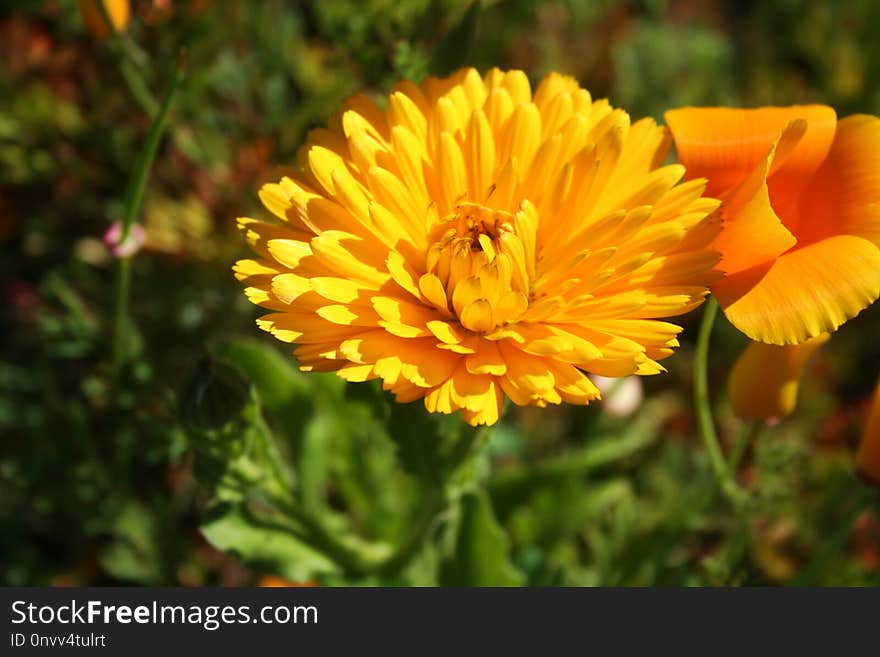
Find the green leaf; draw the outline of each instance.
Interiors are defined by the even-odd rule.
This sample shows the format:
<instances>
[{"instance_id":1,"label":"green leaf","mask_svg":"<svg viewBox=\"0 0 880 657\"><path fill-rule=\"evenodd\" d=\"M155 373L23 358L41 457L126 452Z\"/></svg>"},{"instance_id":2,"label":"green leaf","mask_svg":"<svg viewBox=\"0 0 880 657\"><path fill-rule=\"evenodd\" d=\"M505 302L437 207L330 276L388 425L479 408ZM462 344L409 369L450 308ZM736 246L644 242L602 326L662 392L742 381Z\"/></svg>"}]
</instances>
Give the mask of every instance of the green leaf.
<instances>
[{"instance_id":1,"label":"green leaf","mask_svg":"<svg viewBox=\"0 0 880 657\"><path fill-rule=\"evenodd\" d=\"M515 507L526 502L530 497L548 486L553 488L560 479L572 477L580 478L639 455L653 445L661 436L663 423L676 413L681 406L670 397L661 395L644 403L640 413L622 431L602 436L591 437L586 445L575 451L551 458L533 467L523 468L498 475L489 483L494 506L500 518L504 521Z\"/></svg>"},{"instance_id":2,"label":"green leaf","mask_svg":"<svg viewBox=\"0 0 880 657\"><path fill-rule=\"evenodd\" d=\"M162 576L161 561L156 533L156 520L149 510L133 500L127 504L115 521L113 529L114 540L103 550L100 557L101 565L109 574L119 579L143 584L156 583Z\"/></svg>"},{"instance_id":3,"label":"green leaf","mask_svg":"<svg viewBox=\"0 0 880 657\"><path fill-rule=\"evenodd\" d=\"M508 540L503 530L496 521L488 495L483 491L465 494L461 500L461 509L453 555L443 564L441 578L443 585L458 586L518 586L524 584L524 576L510 563Z\"/></svg>"},{"instance_id":4,"label":"green leaf","mask_svg":"<svg viewBox=\"0 0 880 657\"><path fill-rule=\"evenodd\" d=\"M440 486L446 484L461 485L456 476L464 473L482 453L481 449L488 440L488 432L483 428L477 428L467 425L458 413L450 415L428 413L421 402L402 404L391 402L389 411L388 432L398 449L398 456L405 470L431 486Z\"/></svg>"},{"instance_id":5,"label":"green leaf","mask_svg":"<svg viewBox=\"0 0 880 657\"><path fill-rule=\"evenodd\" d=\"M431 54L429 69L433 75L444 76L469 63L474 44L481 11L480 1L475 0L468 8L458 23L447 32L434 48Z\"/></svg>"},{"instance_id":6,"label":"green leaf","mask_svg":"<svg viewBox=\"0 0 880 657\"><path fill-rule=\"evenodd\" d=\"M243 561L255 568L270 571L292 581L304 581L317 576L338 572L338 567L332 560L304 542L298 534L296 528L281 521L260 517L250 509L242 505L218 504L208 511L208 519L201 527L202 534L217 549L233 552Z\"/></svg>"},{"instance_id":7,"label":"green leaf","mask_svg":"<svg viewBox=\"0 0 880 657\"><path fill-rule=\"evenodd\" d=\"M392 402L390 406L390 419L388 423L388 431L398 450L398 457L404 469L421 480L436 485L443 481L442 472L445 452L448 448L448 443L455 439L450 436L455 428L447 423L439 424L425 409L422 403L397 404Z\"/></svg>"},{"instance_id":8,"label":"green leaf","mask_svg":"<svg viewBox=\"0 0 880 657\"><path fill-rule=\"evenodd\" d=\"M311 513L319 513L322 509L324 492L327 482L331 446L334 433L342 431L338 416L330 413L318 413L310 419L303 431L296 455L299 479L299 502L305 511Z\"/></svg>"}]
</instances>

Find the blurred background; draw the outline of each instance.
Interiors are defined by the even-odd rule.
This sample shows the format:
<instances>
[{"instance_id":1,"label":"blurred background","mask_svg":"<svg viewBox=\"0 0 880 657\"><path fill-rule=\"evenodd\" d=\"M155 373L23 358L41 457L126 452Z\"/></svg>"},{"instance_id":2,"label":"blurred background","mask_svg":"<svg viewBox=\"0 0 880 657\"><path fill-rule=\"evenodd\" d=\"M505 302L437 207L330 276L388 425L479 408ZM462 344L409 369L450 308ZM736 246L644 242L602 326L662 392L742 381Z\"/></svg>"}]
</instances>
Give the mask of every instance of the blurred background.
<instances>
[{"instance_id":1,"label":"blurred background","mask_svg":"<svg viewBox=\"0 0 880 657\"><path fill-rule=\"evenodd\" d=\"M880 3L869 0L839 2L682 0L485 0L472 24L466 0L341 0L313 2L258 0L134 0L125 30L104 36L75 1L35 0L6 3L0 11L0 281L0 583L11 585L131 584L202 585L385 583L480 583L438 565L444 554L420 555L390 580L358 578L286 543L273 553L263 535L230 528L210 512L223 495L211 466L235 458L189 439L179 417L188 384L212 367L205 354L225 354L262 395L265 419L303 485L303 506L371 541L399 542L414 511L418 483L374 411L375 385L348 389L330 375L300 376L283 345L254 327L259 310L247 302L229 268L247 251L233 224L237 216L262 216L255 191L290 162L307 129L322 124L343 98L361 89L380 95L402 77L421 79L436 62L437 49L472 31L458 56L483 71L493 66L524 69L534 82L551 70L571 74L593 93L639 117L687 104L759 105L822 102L846 113L880 113ZM717 499L691 413L690 367L696 317L687 317L682 351L666 363L671 373L632 386L619 408L511 409L492 435L485 461L491 504L486 554L496 549L511 569L510 582L538 585L880 584L880 516L876 497L853 476L852 455L880 363L880 309L876 305L845 325L809 367L795 416L759 431L737 475L756 494L755 508L744 518ZM115 262L101 236L121 215L132 166L183 46L188 64L148 185L141 214L147 242L132 262L130 357L119 381L111 381ZM725 376L746 339L722 321L713 338L710 372L722 438L729 446L742 429L723 398ZM283 395L261 375L268 367L291 386ZM218 427L241 408L234 399L219 407Z\"/></svg>"}]
</instances>

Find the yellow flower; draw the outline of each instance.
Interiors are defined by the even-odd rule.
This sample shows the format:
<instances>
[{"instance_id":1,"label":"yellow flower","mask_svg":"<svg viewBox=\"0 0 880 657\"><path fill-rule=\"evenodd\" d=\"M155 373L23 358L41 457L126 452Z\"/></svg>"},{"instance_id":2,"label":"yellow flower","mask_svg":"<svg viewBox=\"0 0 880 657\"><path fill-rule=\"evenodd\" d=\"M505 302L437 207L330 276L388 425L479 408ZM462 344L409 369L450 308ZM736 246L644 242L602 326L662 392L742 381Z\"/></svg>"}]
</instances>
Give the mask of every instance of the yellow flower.
<instances>
[{"instance_id":1,"label":"yellow flower","mask_svg":"<svg viewBox=\"0 0 880 657\"><path fill-rule=\"evenodd\" d=\"M717 254L706 247L718 234L717 200L702 197L703 181L677 185L685 171L681 165L661 166L671 142L666 131L647 118L632 124L627 113L591 96L571 78L551 73L533 93L524 72L462 70L445 79L429 78L419 86L404 81L390 94L384 109L362 94L351 98L325 128L314 130L299 153L300 173L261 188L261 201L280 221L269 223L247 218L238 220L258 258L237 262L235 271L251 301L272 311L257 323L281 340L297 343L296 354L304 371L334 371L351 382L378 378L403 403L423 398L429 412L451 413L460 409L469 424L495 423L505 394L518 405L586 404L600 395L586 372L613 377L663 372L660 361L673 353L680 327L662 320L697 308L716 279Z\"/></svg>"},{"instance_id":2,"label":"yellow flower","mask_svg":"<svg viewBox=\"0 0 880 657\"><path fill-rule=\"evenodd\" d=\"M125 30L129 23L131 10L129 0L77 0L77 4L86 27L93 37L100 39L108 36L110 32L98 2L102 2L115 31L120 32Z\"/></svg>"}]
</instances>

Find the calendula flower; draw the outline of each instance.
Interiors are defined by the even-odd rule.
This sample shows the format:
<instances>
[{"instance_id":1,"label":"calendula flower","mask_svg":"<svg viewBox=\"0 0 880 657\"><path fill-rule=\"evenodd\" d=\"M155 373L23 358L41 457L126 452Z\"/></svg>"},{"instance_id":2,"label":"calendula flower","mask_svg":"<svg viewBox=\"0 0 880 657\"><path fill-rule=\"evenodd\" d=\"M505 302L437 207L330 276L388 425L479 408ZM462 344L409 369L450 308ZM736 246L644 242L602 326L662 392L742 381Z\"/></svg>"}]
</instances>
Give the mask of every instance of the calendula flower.
<instances>
[{"instance_id":1,"label":"calendula flower","mask_svg":"<svg viewBox=\"0 0 880 657\"><path fill-rule=\"evenodd\" d=\"M94 38L99 39L106 37L111 33L99 3L103 4L113 28L117 32L125 31L130 19L131 9L129 0L77 0L77 5L86 28Z\"/></svg>"},{"instance_id":2,"label":"calendula flower","mask_svg":"<svg viewBox=\"0 0 880 657\"><path fill-rule=\"evenodd\" d=\"M279 220L271 223L245 218L238 220L258 258L237 262L235 271L251 301L272 311L257 323L280 339L298 344L295 353L305 371L334 371L351 382L380 378L401 403L423 398L429 412L461 411L472 425L496 422L505 393L517 405L586 404L600 395L586 372L609 376L660 373L659 361L674 353L680 327L662 320L698 307L716 276L717 253L706 247L718 234L717 200L702 197L704 182L677 185L685 171L680 165L661 166L670 144L667 133L648 118L632 124L626 112L594 99L571 78L551 73L533 93L524 72L491 70L485 77L468 68L446 78L399 84L382 108L364 95L354 96L325 127L312 132L299 154L300 173L261 188L261 201Z\"/></svg>"},{"instance_id":3,"label":"calendula flower","mask_svg":"<svg viewBox=\"0 0 880 657\"><path fill-rule=\"evenodd\" d=\"M787 416L794 409L800 376L809 356L826 341L830 332L871 304L880 294L880 118L858 114L838 121L833 108L816 105L753 109L687 108L665 113L681 160L687 167L689 176L708 177L707 193L721 197L724 226L713 246L721 252L725 277L711 288L731 323L757 342L749 345L734 367L727 387L735 413L746 419Z\"/></svg>"},{"instance_id":4,"label":"calendula flower","mask_svg":"<svg viewBox=\"0 0 880 657\"><path fill-rule=\"evenodd\" d=\"M880 380L878 380L868 418L864 428L857 454L857 466L860 472L866 480L880 487Z\"/></svg>"},{"instance_id":5,"label":"calendula flower","mask_svg":"<svg viewBox=\"0 0 880 657\"><path fill-rule=\"evenodd\" d=\"M815 105L753 109L687 108L666 112L666 119L672 131L679 157L691 177L707 177L707 193L721 198L724 227L714 245L722 254L721 268L726 276L711 288L729 320L751 339L772 344L795 344L834 330L880 297L880 118L857 114L839 121L831 107Z\"/></svg>"}]
</instances>

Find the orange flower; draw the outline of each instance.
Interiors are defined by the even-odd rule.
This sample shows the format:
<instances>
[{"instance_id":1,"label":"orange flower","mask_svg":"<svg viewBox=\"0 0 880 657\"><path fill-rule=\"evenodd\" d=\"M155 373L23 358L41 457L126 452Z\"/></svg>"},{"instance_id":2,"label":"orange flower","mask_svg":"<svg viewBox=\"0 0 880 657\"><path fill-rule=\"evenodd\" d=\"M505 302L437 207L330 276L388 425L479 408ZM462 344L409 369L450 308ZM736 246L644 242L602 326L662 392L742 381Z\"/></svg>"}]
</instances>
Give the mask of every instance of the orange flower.
<instances>
[{"instance_id":1,"label":"orange flower","mask_svg":"<svg viewBox=\"0 0 880 657\"><path fill-rule=\"evenodd\" d=\"M129 22L131 10L129 0L76 0L85 26L92 36L98 40L107 37L110 32L107 23L99 5L99 1L103 3L115 31L119 32L125 30Z\"/></svg>"},{"instance_id":2,"label":"orange flower","mask_svg":"<svg viewBox=\"0 0 880 657\"><path fill-rule=\"evenodd\" d=\"M880 297L880 118L857 114L838 121L833 108L815 105L753 109L685 108L665 113L681 160L691 178L708 177L707 194L721 198L724 228L713 245L722 253L721 267L727 276L711 288L729 320L753 340L779 345L799 343L835 329Z\"/></svg>"},{"instance_id":3,"label":"orange flower","mask_svg":"<svg viewBox=\"0 0 880 657\"><path fill-rule=\"evenodd\" d=\"M857 455L857 468L866 480L876 485L880 485L880 379L877 385L874 395L873 401L863 433Z\"/></svg>"}]
</instances>

